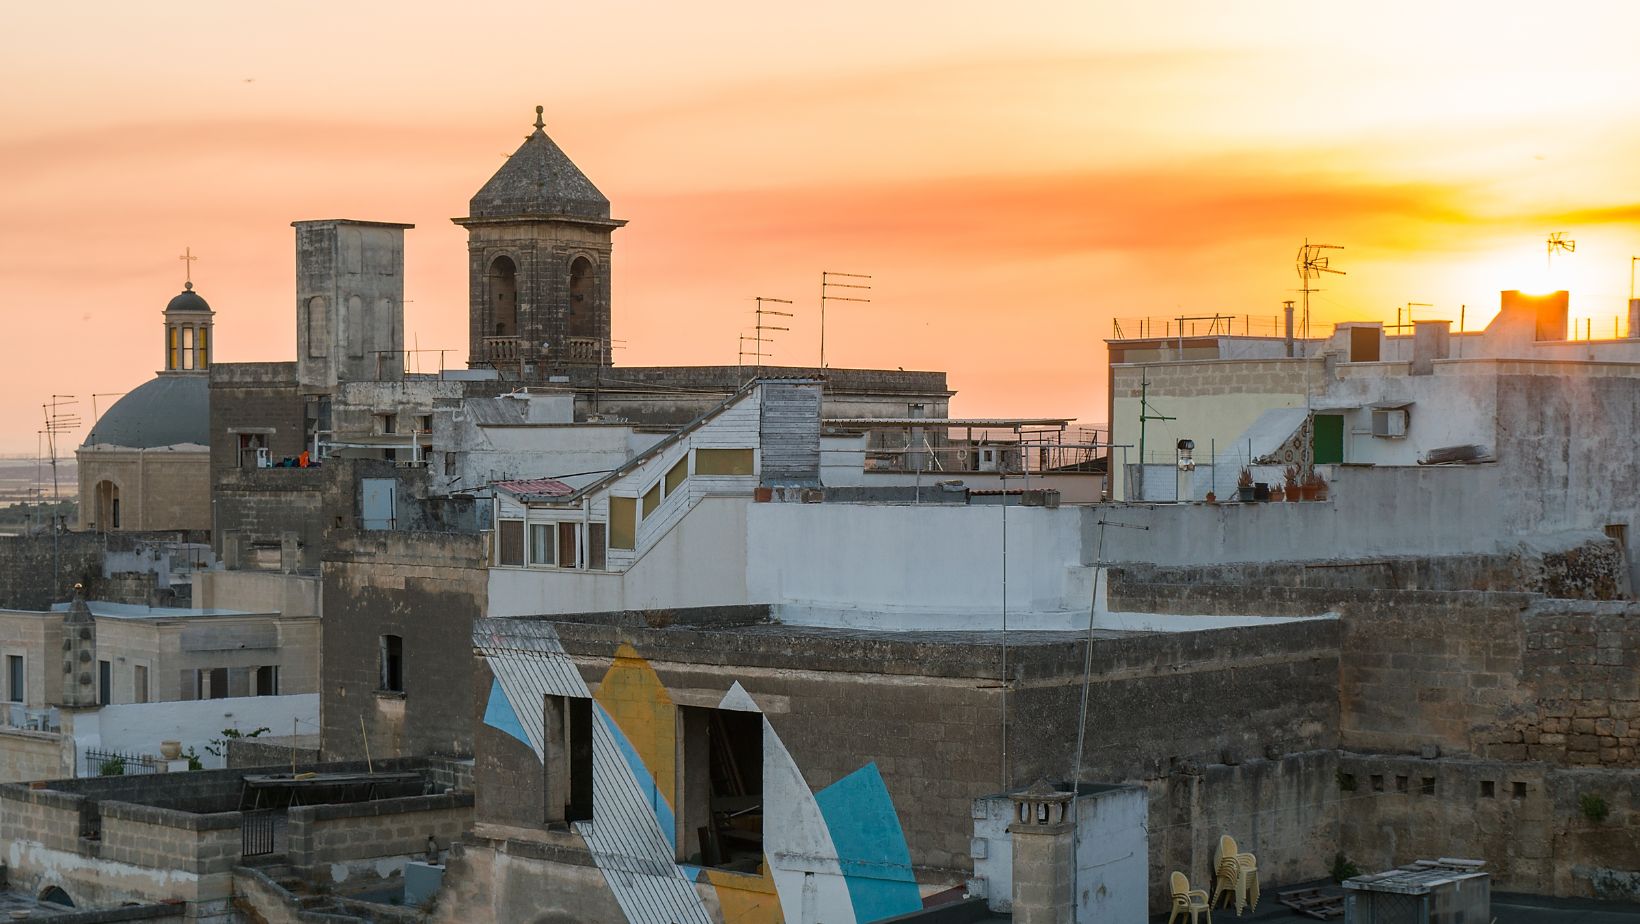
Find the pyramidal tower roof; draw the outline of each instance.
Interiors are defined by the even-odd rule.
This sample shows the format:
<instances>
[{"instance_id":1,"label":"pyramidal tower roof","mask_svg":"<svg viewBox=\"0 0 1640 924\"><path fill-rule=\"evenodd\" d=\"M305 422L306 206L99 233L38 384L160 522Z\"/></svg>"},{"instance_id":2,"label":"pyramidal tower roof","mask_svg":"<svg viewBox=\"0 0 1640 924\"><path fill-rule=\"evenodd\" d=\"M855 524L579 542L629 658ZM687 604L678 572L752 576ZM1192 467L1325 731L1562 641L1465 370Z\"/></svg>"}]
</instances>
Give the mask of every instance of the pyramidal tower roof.
<instances>
[{"instance_id":1,"label":"pyramidal tower roof","mask_svg":"<svg viewBox=\"0 0 1640 924\"><path fill-rule=\"evenodd\" d=\"M468 219L537 218L560 218L587 220L603 223L610 221L610 202L545 132L542 117L543 107L537 106L534 130L471 200Z\"/></svg>"}]
</instances>

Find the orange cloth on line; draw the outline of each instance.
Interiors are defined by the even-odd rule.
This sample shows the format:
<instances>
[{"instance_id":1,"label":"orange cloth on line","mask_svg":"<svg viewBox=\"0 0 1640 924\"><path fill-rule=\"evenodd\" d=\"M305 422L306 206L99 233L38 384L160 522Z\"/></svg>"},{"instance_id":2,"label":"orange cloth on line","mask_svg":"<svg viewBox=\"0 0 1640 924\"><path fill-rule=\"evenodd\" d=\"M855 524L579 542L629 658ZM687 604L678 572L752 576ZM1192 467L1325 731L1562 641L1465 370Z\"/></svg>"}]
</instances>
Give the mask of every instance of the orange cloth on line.
<instances>
[{"instance_id":1,"label":"orange cloth on line","mask_svg":"<svg viewBox=\"0 0 1640 924\"><path fill-rule=\"evenodd\" d=\"M310 456L309 451L305 450L300 453L298 460L298 465L303 468L310 467Z\"/></svg>"}]
</instances>

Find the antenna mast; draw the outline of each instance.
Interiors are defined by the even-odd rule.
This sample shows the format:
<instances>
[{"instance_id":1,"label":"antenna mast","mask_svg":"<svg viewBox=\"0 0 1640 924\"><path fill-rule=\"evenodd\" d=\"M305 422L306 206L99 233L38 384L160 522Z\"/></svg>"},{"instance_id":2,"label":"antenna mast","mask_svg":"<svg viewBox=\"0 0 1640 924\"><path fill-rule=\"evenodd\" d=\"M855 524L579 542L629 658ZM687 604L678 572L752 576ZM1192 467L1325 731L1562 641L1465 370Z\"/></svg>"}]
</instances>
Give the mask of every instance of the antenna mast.
<instances>
[{"instance_id":1,"label":"antenna mast","mask_svg":"<svg viewBox=\"0 0 1640 924\"><path fill-rule=\"evenodd\" d=\"M750 355L754 357L757 368L761 369L764 359L774 357L765 351L765 346L774 342L765 332L787 332L790 328L766 323L765 317L788 318L794 317L794 313L765 308L765 303L789 305L793 304L792 300L768 297L753 297L757 305L754 313L756 318L753 335L740 334L740 364L744 365L745 356ZM753 344L752 349L748 351L745 345L749 342Z\"/></svg>"},{"instance_id":2,"label":"antenna mast","mask_svg":"<svg viewBox=\"0 0 1640 924\"><path fill-rule=\"evenodd\" d=\"M823 271L820 304L820 357L819 364L822 369L826 368L825 353L825 309L828 301L870 303L871 299L867 297L849 297L829 294L831 289L848 289L869 291L872 286L868 283L831 282L831 278L862 280L871 280L871 275Z\"/></svg>"},{"instance_id":3,"label":"antenna mast","mask_svg":"<svg viewBox=\"0 0 1640 924\"><path fill-rule=\"evenodd\" d=\"M1311 283L1324 274L1346 275L1344 271L1331 268L1329 257L1322 254L1324 250L1344 250L1342 245L1311 243L1306 239L1297 255L1296 268L1301 280L1301 289L1303 304L1302 326L1304 339L1308 339L1310 335L1310 308L1309 297L1311 292L1320 290L1312 287Z\"/></svg>"},{"instance_id":4,"label":"antenna mast","mask_svg":"<svg viewBox=\"0 0 1640 924\"><path fill-rule=\"evenodd\" d=\"M77 404L75 396L53 394L50 402L42 405L53 479L54 502L60 500L60 488L58 480L58 469L55 442L57 434L71 432L79 427L80 419L77 413L65 409Z\"/></svg>"}]
</instances>

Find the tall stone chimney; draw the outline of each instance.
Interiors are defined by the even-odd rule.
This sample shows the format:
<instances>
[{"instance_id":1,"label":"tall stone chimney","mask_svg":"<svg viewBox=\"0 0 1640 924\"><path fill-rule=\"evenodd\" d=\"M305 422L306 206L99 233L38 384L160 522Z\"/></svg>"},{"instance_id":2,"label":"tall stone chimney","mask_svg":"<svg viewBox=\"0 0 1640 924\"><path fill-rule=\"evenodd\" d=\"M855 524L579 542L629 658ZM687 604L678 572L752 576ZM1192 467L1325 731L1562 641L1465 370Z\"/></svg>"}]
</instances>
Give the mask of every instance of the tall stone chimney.
<instances>
[{"instance_id":1,"label":"tall stone chimney","mask_svg":"<svg viewBox=\"0 0 1640 924\"><path fill-rule=\"evenodd\" d=\"M1075 822L1069 815L1074 794L1061 791L1044 780L1040 780L1024 791L1012 795L1014 817L1008 828L1012 843L1012 912L1014 924L1073 924L1075 917Z\"/></svg>"},{"instance_id":2,"label":"tall stone chimney","mask_svg":"<svg viewBox=\"0 0 1640 924\"><path fill-rule=\"evenodd\" d=\"M1626 336L1631 339L1640 338L1640 298L1631 298L1628 303L1628 328Z\"/></svg>"},{"instance_id":3,"label":"tall stone chimney","mask_svg":"<svg viewBox=\"0 0 1640 924\"><path fill-rule=\"evenodd\" d=\"M1433 371L1433 362L1438 359L1447 359L1450 354L1450 321L1444 320L1414 321L1413 352L1409 370L1410 375L1430 375Z\"/></svg>"},{"instance_id":4,"label":"tall stone chimney","mask_svg":"<svg viewBox=\"0 0 1640 924\"><path fill-rule=\"evenodd\" d=\"M84 599L82 585L76 583L74 597L62 625L63 644L62 707L96 706L98 702L96 651L96 627L95 620Z\"/></svg>"}]
</instances>

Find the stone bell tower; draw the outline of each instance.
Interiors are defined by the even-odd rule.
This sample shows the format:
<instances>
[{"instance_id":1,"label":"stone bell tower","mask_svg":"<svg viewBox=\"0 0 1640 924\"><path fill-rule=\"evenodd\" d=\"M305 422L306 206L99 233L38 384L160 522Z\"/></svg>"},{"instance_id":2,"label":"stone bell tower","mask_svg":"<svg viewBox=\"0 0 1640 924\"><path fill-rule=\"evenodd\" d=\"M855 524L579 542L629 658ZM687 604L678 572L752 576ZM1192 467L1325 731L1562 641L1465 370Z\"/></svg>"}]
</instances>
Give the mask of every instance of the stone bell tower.
<instances>
[{"instance_id":1,"label":"stone bell tower","mask_svg":"<svg viewBox=\"0 0 1640 924\"><path fill-rule=\"evenodd\" d=\"M61 707L85 707L98 705L96 642L96 625L94 617L85 601L82 586L76 583L74 597L62 624L62 640L63 662Z\"/></svg>"},{"instance_id":2,"label":"stone bell tower","mask_svg":"<svg viewBox=\"0 0 1640 924\"><path fill-rule=\"evenodd\" d=\"M471 200L468 217L452 219L469 233L469 366L498 369L505 376L532 379L573 366L610 364L611 234L626 222L610 218L610 202L545 133L541 107L537 107L533 132Z\"/></svg>"}]
</instances>

